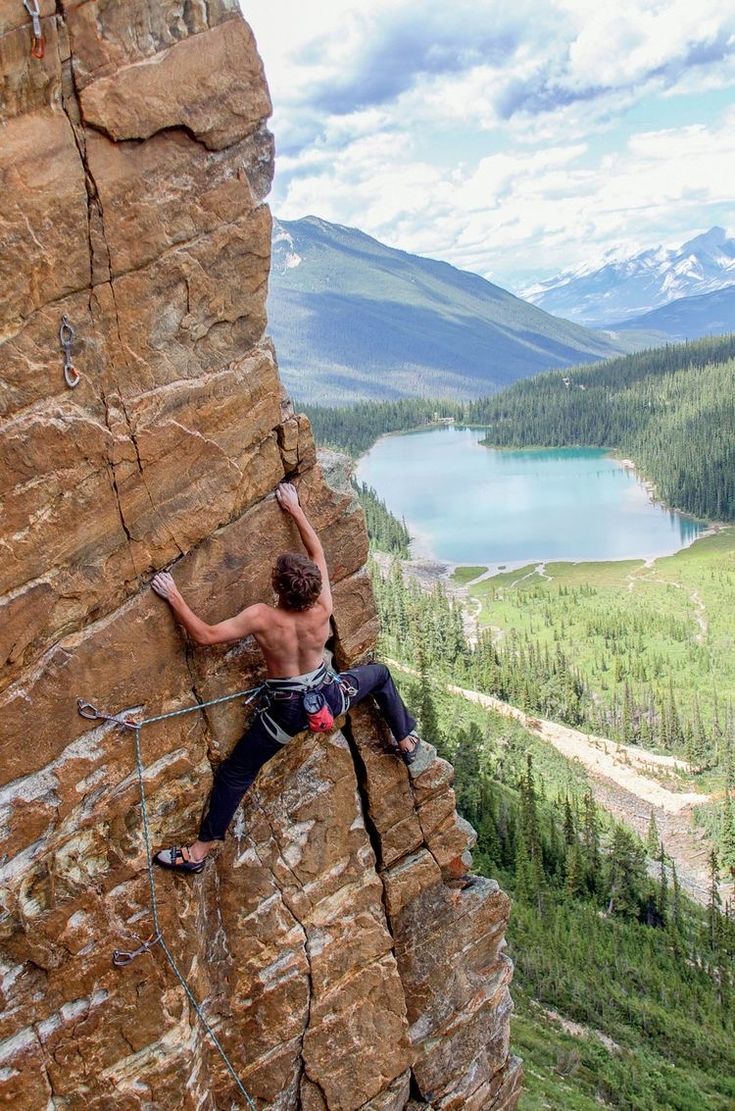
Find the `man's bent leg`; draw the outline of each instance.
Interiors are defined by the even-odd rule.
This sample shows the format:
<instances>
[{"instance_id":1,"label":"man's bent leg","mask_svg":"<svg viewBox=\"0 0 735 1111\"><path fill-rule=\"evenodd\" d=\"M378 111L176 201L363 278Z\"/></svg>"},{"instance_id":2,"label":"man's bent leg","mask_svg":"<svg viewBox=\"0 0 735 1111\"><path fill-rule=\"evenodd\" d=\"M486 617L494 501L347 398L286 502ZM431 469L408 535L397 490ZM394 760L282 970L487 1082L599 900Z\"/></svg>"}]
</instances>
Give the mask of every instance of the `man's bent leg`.
<instances>
[{"instance_id":1,"label":"man's bent leg","mask_svg":"<svg viewBox=\"0 0 735 1111\"><path fill-rule=\"evenodd\" d=\"M254 781L260 768L284 746L270 737L258 714L228 757L220 764L215 773L213 787L206 813L201 823L198 841L211 842L215 840L224 840L225 833L244 794Z\"/></svg>"},{"instance_id":2,"label":"man's bent leg","mask_svg":"<svg viewBox=\"0 0 735 1111\"><path fill-rule=\"evenodd\" d=\"M356 689L357 693L350 697L350 705L355 705L372 693L383 717L398 743L412 733L416 725L416 720L409 712L396 688L389 669L383 664L373 663L356 667L343 672L340 677Z\"/></svg>"}]
</instances>

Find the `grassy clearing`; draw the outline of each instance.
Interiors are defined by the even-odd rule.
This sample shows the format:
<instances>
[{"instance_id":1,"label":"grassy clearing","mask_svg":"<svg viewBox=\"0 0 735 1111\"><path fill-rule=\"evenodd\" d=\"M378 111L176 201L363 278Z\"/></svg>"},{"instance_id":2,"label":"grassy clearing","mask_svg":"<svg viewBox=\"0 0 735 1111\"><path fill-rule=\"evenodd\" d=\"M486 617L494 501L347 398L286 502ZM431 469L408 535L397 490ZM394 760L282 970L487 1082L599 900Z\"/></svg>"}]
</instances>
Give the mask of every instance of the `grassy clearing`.
<instances>
[{"instance_id":1,"label":"grassy clearing","mask_svg":"<svg viewBox=\"0 0 735 1111\"><path fill-rule=\"evenodd\" d=\"M454 571L451 577L453 581L461 585L465 585L487 572L488 566L459 566Z\"/></svg>"}]
</instances>

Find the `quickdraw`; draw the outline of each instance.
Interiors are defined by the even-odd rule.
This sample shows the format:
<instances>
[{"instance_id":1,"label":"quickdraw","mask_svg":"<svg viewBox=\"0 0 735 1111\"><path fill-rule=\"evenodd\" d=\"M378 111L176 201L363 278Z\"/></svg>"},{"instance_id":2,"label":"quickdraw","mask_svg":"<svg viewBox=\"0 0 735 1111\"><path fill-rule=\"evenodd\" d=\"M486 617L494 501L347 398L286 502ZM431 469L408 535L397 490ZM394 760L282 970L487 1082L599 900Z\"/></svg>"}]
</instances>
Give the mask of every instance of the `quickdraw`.
<instances>
[{"instance_id":1,"label":"quickdraw","mask_svg":"<svg viewBox=\"0 0 735 1111\"><path fill-rule=\"evenodd\" d=\"M134 730L139 727L137 723L119 715L109 715L99 711L92 703L78 698L77 703L77 708L79 715L88 720L97 720L111 722L123 728Z\"/></svg>"},{"instance_id":2,"label":"quickdraw","mask_svg":"<svg viewBox=\"0 0 735 1111\"><path fill-rule=\"evenodd\" d=\"M34 58L39 59L43 59L45 52L45 37L43 33L40 16L39 0L33 0L33 5L27 0L23 0L24 6L32 21L32 44L31 53Z\"/></svg>"},{"instance_id":3,"label":"quickdraw","mask_svg":"<svg viewBox=\"0 0 735 1111\"><path fill-rule=\"evenodd\" d=\"M60 344L64 353L64 378L66 383L69 388L74 388L79 384L80 376L73 365L72 350L75 332L66 315L62 315L59 333Z\"/></svg>"}]
</instances>

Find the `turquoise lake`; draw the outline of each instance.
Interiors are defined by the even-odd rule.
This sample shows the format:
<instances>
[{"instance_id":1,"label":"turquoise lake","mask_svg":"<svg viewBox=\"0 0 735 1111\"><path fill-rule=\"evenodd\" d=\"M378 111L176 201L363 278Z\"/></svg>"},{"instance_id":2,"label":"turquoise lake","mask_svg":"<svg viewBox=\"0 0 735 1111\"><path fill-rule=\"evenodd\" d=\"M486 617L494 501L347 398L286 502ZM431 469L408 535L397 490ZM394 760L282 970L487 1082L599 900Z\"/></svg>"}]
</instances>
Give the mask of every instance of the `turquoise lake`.
<instances>
[{"instance_id":1,"label":"turquoise lake","mask_svg":"<svg viewBox=\"0 0 735 1111\"><path fill-rule=\"evenodd\" d=\"M485 430L449 427L382 437L359 462L356 477L374 488L395 515L404 518L413 537L412 554L455 563L516 566L534 561L588 561L654 557L672 553L693 542L707 525L656 504L636 474L602 450L581 448L498 451L480 445Z\"/></svg>"}]
</instances>

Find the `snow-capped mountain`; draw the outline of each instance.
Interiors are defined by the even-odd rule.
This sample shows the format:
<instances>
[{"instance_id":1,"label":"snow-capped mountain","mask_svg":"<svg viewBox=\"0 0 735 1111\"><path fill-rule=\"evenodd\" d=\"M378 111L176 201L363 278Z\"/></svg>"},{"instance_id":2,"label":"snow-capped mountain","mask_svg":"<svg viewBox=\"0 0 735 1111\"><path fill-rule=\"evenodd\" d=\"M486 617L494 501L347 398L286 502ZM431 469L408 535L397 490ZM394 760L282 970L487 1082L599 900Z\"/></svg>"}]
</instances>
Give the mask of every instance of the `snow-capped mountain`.
<instances>
[{"instance_id":1,"label":"snow-capped mountain","mask_svg":"<svg viewBox=\"0 0 735 1111\"><path fill-rule=\"evenodd\" d=\"M632 257L612 259L601 267L580 269L537 284L522 291L521 296L546 311L589 327L604 327L663 306L679 298L705 294L735 283L735 239L729 238L722 227L715 227L693 238L676 249L661 247L650 249Z\"/></svg>"},{"instance_id":2,"label":"snow-capped mountain","mask_svg":"<svg viewBox=\"0 0 735 1111\"><path fill-rule=\"evenodd\" d=\"M274 218L272 233L272 249L271 266L272 270L281 274L296 267L302 262L302 258L296 251L293 236Z\"/></svg>"}]
</instances>

